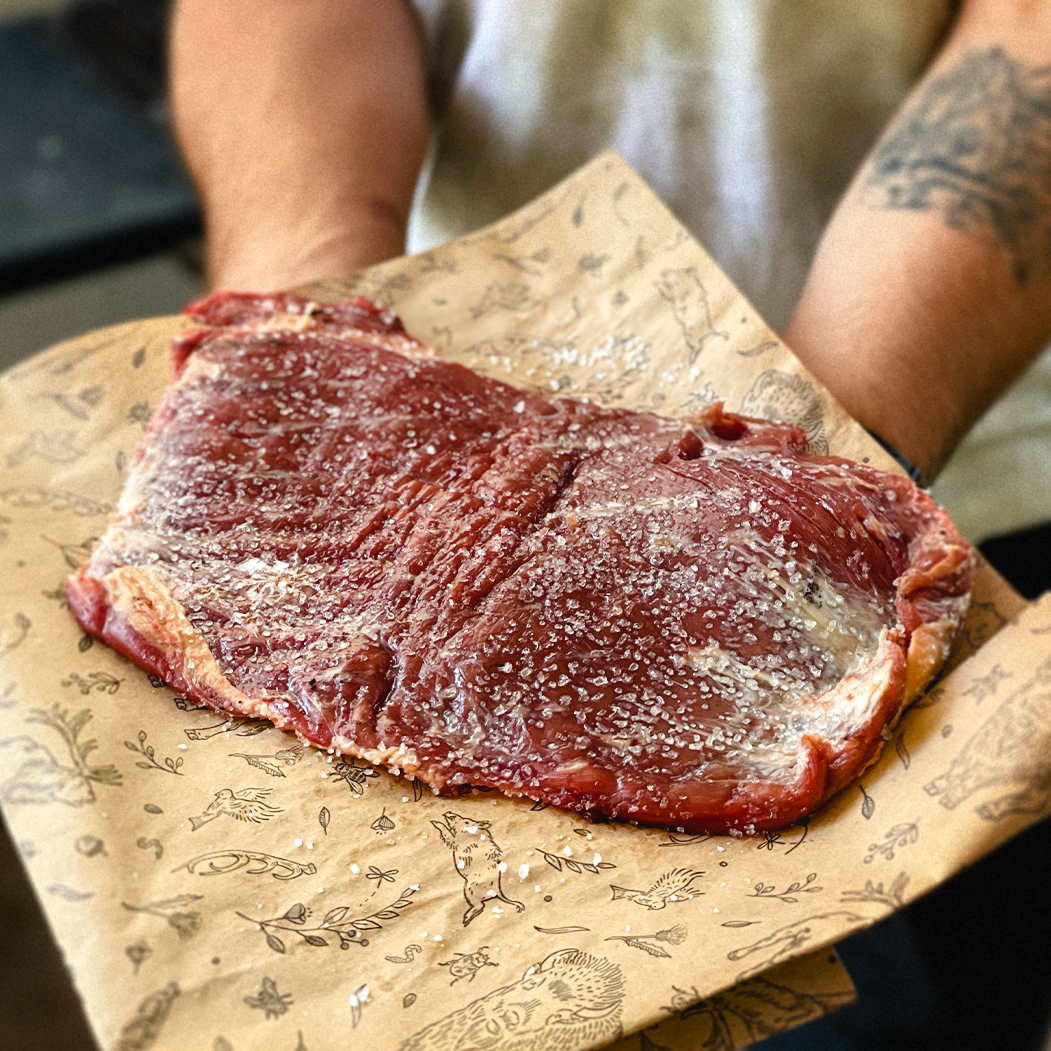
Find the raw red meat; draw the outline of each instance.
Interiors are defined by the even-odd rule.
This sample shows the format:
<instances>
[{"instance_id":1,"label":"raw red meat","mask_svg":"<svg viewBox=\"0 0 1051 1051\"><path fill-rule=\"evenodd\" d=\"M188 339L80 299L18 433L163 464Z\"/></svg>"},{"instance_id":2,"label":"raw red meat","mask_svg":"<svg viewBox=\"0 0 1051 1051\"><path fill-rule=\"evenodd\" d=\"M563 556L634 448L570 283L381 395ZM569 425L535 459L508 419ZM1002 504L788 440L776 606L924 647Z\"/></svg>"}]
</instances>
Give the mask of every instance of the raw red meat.
<instances>
[{"instance_id":1,"label":"raw red meat","mask_svg":"<svg viewBox=\"0 0 1051 1051\"><path fill-rule=\"evenodd\" d=\"M90 561L69 583L70 606L81 624L181 691L227 712L264 717L311 743L412 774L443 793L483 785L583 812L689 831L759 830L791 824L846 784L878 754L885 728L939 667L968 602L973 556L944 513L905 478L806 451L802 430L711 409L686 421L525 392L432 356L389 315L362 299L330 306L290 296L217 295L191 309L198 326L176 340L172 386L135 461L117 514Z\"/></svg>"}]
</instances>

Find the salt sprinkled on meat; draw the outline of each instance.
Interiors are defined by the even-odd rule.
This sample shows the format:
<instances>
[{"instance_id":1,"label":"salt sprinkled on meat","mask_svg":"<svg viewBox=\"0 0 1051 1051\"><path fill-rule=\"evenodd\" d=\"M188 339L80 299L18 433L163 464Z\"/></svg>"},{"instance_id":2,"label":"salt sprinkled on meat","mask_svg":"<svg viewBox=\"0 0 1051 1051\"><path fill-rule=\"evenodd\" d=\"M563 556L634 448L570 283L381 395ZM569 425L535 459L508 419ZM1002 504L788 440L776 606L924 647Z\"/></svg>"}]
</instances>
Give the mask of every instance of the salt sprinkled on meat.
<instances>
[{"instance_id":1,"label":"salt sprinkled on meat","mask_svg":"<svg viewBox=\"0 0 1051 1051\"><path fill-rule=\"evenodd\" d=\"M364 300L325 305L292 296L216 296L192 309L199 326L175 341L172 388L151 424L111 527L68 591L79 622L187 694L225 711L269 718L315 745L402 770L443 792L480 784L580 811L690 831L772 828L797 820L849 781L879 752L884 728L938 667L966 606L972 556L942 511L907 480L806 451L802 430L728 414L718 404L686 422L523 391L438 359L404 333L396 319ZM597 357L649 348L614 341L591 350Z\"/></svg>"}]
</instances>

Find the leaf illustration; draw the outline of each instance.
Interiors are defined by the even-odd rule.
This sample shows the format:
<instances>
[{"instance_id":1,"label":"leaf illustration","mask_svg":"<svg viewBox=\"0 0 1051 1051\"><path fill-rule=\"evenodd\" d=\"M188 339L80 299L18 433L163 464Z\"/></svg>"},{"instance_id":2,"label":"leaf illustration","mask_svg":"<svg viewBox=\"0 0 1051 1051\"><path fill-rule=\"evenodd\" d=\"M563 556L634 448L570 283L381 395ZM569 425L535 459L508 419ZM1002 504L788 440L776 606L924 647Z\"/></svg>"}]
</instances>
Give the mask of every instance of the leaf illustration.
<instances>
[{"instance_id":1,"label":"leaf illustration","mask_svg":"<svg viewBox=\"0 0 1051 1051\"><path fill-rule=\"evenodd\" d=\"M911 758L906 745L904 737L904 731L897 736L895 743L895 749L906 771L910 767Z\"/></svg>"},{"instance_id":2,"label":"leaf illustration","mask_svg":"<svg viewBox=\"0 0 1051 1051\"><path fill-rule=\"evenodd\" d=\"M307 943L314 946L326 946L328 943L326 939L317 935L304 935L304 938Z\"/></svg>"},{"instance_id":3,"label":"leaf illustration","mask_svg":"<svg viewBox=\"0 0 1051 1051\"><path fill-rule=\"evenodd\" d=\"M248 764L271 776L284 778L286 775L280 768L263 758L245 754L239 754L239 757L245 759Z\"/></svg>"},{"instance_id":4,"label":"leaf illustration","mask_svg":"<svg viewBox=\"0 0 1051 1051\"><path fill-rule=\"evenodd\" d=\"M875 802L873 798L866 793L863 787L858 785L863 795L862 814L865 819L871 819L875 809Z\"/></svg>"},{"instance_id":5,"label":"leaf illustration","mask_svg":"<svg viewBox=\"0 0 1051 1051\"><path fill-rule=\"evenodd\" d=\"M292 923L299 924L305 923L307 912L305 905L301 903L296 903L288 909L283 918Z\"/></svg>"},{"instance_id":6,"label":"leaf illustration","mask_svg":"<svg viewBox=\"0 0 1051 1051\"><path fill-rule=\"evenodd\" d=\"M772 349L776 348L779 344L775 341L764 341L749 349L736 352L743 357L756 357L761 355Z\"/></svg>"},{"instance_id":7,"label":"leaf illustration","mask_svg":"<svg viewBox=\"0 0 1051 1051\"><path fill-rule=\"evenodd\" d=\"M376 919L394 919L398 918L399 914L395 909L387 909L375 913Z\"/></svg>"},{"instance_id":8,"label":"leaf illustration","mask_svg":"<svg viewBox=\"0 0 1051 1051\"><path fill-rule=\"evenodd\" d=\"M728 928L743 928L762 921L756 921L738 920L736 921L727 921L722 923L721 926Z\"/></svg>"},{"instance_id":9,"label":"leaf illustration","mask_svg":"<svg viewBox=\"0 0 1051 1051\"><path fill-rule=\"evenodd\" d=\"M329 809L323 806L320 810L318 817L319 823L322 828L324 833L327 835L327 830L329 826L331 817Z\"/></svg>"},{"instance_id":10,"label":"leaf illustration","mask_svg":"<svg viewBox=\"0 0 1051 1051\"><path fill-rule=\"evenodd\" d=\"M325 916L321 925L329 925L338 923L344 919L348 911L348 907L342 906L330 910Z\"/></svg>"},{"instance_id":11,"label":"leaf illustration","mask_svg":"<svg viewBox=\"0 0 1051 1051\"><path fill-rule=\"evenodd\" d=\"M168 911L183 908L201 899L202 895L189 894L185 894L176 897L151 903L151 907L157 910Z\"/></svg>"},{"instance_id":12,"label":"leaf illustration","mask_svg":"<svg viewBox=\"0 0 1051 1051\"><path fill-rule=\"evenodd\" d=\"M623 940L626 945L643 950L645 952L655 957L659 957L670 958L671 955L658 946L653 945L636 938L624 938Z\"/></svg>"},{"instance_id":13,"label":"leaf illustration","mask_svg":"<svg viewBox=\"0 0 1051 1051\"><path fill-rule=\"evenodd\" d=\"M92 898L94 893L86 891L78 891L63 884L54 884L47 887L48 892L68 902L73 903Z\"/></svg>"},{"instance_id":14,"label":"leaf illustration","mask_svg":"<svg viewBox=\"0 0 1051 1051\"><path fill-rule=\"evenodd\" d=\"M544 858L547 863L558 871L562 871L562 861L557 856L545 853Z\"/></svg>"},{"instance_id":15,"label":"leaf illustration","mask_svg":"<svg viewBox=\"0 0 1051 1051\"><path fill-rule=\"evenodd\" d=\"M90 634L85 633L78 642L78 650L83 653L92 648L94 640Z\"/></svg>"},{"instance_id":16,"label":"leaf illustration","mask_svg":"<svg viewBox=\"0 0 1051 1051\"><path fill-rule=\"evenodd\" d=\"M266 938L267 945L274 951L283 954L285 951L285 947L283 941L278 937L271 933L267 933Z\"/></svg>"},{"instance_id":17,"label":"leaf illustration","mask_svg":"<svg viewBox=\"0 0 1051 1051\"><path fill-rule=\"evenodd\" d=\"M351 927L356 930L361 931L382 929L382 925L372 919L366 918L352 921Z\"/></svg>"}]
</instances>

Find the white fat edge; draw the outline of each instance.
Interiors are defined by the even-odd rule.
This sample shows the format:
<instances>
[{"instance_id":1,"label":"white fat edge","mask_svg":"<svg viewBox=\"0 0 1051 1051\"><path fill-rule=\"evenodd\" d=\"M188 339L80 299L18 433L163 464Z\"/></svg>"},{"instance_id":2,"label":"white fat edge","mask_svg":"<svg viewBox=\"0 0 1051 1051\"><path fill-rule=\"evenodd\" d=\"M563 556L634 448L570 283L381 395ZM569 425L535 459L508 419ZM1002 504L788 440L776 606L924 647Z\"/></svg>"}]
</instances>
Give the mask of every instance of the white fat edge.
<instances>
[{"instance_id":1,"label":"white fat edge","mask_svg":"<svg viewBox=\"0 0 1051 1051\"><path fill-rule=\"evenodd\" d=\"M836 658L837 668L842 675L877 650L880 633L886 625L876 610L867 603L851 599L849 589L840 590L811 560L796 552L777 553L770 542L753 533L739 531L728 539L732 551L761 570L768 585L782 596L779 603L785 614L797 627L801 627ZM786 560L790 560L798 568L794 575L815 585L815 599L807 598L786 576L774 567ZM762 597L752 581L740 573L736 583L754 598Z\"/></svg>"},{"instance_id":2,"label":"white fat edge","mask_svg":"<svg viewBox=\"0 0 1051 1051\"><path fill-rule=\"evenodd\" d=\"M861 668L846 675L834 686L823 693L806 697L805 703L795 708L785 706L783 727L774 740L755 741L747 753L731 748L719 760L746 759L756 779L789 785L805 773L805 758L801 751L804 736L829 741L834 747L853 736L871 720L873 711L881 703L889 682L889 673L897 646L887 630L875 655Z\"/></svg>"},{"instance_id":3,"label":"white fat edge","mask_svg":"<svg viewBox=\"0 0 1051 1051\"><path fill-rule=\"evenodd\" d=\"M333 335L340 339L378 347L384 350L396 350L410 357L425 358L435 358L434 351L406 333L376 332L335 321ZM247 334L281 334L296 335L309 332L320 327L314 317L315 302L307 303L304 312L291 313L283 312L275 313L262 320L233 328L219 326L216 331L236 335L238 330ZM384 315L389 322L396 317L391 311L384 310Z\"/></svg>"},{"instance_id":4,"label":"white fat edge","mask_svg":"<svg viewBox=\"0 0 1051 1051\"><path fill-rule=\"evenodd\" d=\"M222 362L209 357L207 353L200 353L195 349L188 356L181 374L170 386L165 397L165 401L169 401L173 393L187 386L191 386L202 380L216 380L222 376L224 369Z\"/></svg>"},{"instance_id":5,"label":"white fat edge","mask_svg":"<svg viewBox=\"0 0 1051 1051\"><path fill-rule=\"evenodd\" d=\"M900 645L892 638L892 629L883 629L876 653L861 667L848 673L831 689L815 697L807 710L809 727L801 732L814 734L833 742L849 738L871 719L873 709L880 703L888 685L890 671Z\"/></svg>"},{"instance_id":6,"label":"white fat edge","mask_svg":"<svg viewBox=\"0 0 1051 1051\"><path fill-rule=\"evenodd\" d=\"M410 777L414 776L420 765L418 753L411 748L402 744L391 746L380 744L373 748L363 747L349 738L336 734L326 750L334 753L350 755L375 765ZM436 790L445 782L440 772L432 770L426 783Z\"/></svg>"},{"instance_id":7,"label":"white fat edge","mask_svg":"<svg viewBox=\"0 0 1051 1051\"><path fill-rule=\"evenodd\" d=\"M205 638L191 623L183 607L158 573L148 567L122 565L99 579L105 590L108 603L145 641L165 654L177 655L176 665L191 688L204 697L217 696L226 704L226 711L257 718L267 718L281 729L289 728L288 718L266 701L253 698L239 690L222 672ZM158 611L155 617L144 616L143 609ZM214 700L207 703L216 708Z\"/></svg>"}]
</instances>

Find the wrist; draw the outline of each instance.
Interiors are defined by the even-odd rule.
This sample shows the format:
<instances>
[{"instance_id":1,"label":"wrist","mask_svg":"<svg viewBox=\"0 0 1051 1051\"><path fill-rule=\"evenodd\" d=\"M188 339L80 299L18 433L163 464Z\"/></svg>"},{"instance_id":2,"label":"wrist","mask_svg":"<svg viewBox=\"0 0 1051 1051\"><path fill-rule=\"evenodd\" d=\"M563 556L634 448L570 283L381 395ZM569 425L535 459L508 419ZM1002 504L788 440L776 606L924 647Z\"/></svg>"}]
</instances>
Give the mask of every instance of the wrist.
<instances>
[{"instance_id":1,"label":"wrist","mask_svg":"<svg viewBox=\"0 0 1051 1051\"><path fill-rule=\"evenodd\" d=\"M209 228L206 237L206 282L209 288L264 292L291 289L314 282L338 277L396 256L404 251L405 223L390 206L378 203L355 218L341 217L328 223L319 219L306 222L301 218L283 223L270 218L262 222L240 222L225 229Z\"/></svg>"}]
</instances>

